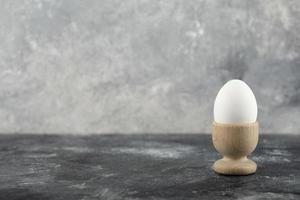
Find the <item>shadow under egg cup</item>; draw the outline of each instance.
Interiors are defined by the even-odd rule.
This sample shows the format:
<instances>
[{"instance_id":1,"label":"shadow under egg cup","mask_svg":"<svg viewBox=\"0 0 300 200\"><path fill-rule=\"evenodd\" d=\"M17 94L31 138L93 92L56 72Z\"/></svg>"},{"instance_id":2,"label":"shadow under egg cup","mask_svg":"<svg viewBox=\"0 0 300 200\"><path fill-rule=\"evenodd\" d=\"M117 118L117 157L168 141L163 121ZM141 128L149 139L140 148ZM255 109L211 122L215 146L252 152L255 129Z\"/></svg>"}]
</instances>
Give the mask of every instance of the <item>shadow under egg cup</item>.
<instances>
[{"instance_id":1,"label":"shadow under egg cup","mask_svg":"<svg viewBox=\"0 0 300 200\"><path fill-rule=\"evenodd\" d=\"M255 162L246 157L252 152L253 152L256 147L258 142L259 130L259 126L258 122L246 124L224 124L213 122L212 138L215 149L225 157L216 161L213 166L214 171L220 174L229 175L247 175L252 174L256 172L257 166Z\"/></svg>"}]
</instances>

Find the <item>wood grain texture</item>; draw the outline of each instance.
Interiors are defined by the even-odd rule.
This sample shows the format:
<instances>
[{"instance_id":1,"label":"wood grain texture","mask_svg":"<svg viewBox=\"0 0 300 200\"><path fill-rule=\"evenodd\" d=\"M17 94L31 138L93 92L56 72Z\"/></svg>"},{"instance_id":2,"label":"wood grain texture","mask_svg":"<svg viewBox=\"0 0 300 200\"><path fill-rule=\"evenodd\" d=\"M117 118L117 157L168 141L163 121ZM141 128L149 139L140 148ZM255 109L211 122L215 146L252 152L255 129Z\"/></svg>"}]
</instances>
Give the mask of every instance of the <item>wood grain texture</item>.
<instances>
[{"instance_id":1,"label":"wood grain texture","mask_svg":"<svg viewBox=\"0 0 300 200\"><path fill-rule=\"evenodd\" d=\"M251 174L256 172L257 167L255 163L247 158L250 153L254 151L258 142L259 128L258 122L247 124L222 124L214 122L213 125L212 135L213 143L217 151L222 154L225 158L219 160L214 163L213 168L217 173L228 175L246 175Z\"/></svg>"}]
</instances>

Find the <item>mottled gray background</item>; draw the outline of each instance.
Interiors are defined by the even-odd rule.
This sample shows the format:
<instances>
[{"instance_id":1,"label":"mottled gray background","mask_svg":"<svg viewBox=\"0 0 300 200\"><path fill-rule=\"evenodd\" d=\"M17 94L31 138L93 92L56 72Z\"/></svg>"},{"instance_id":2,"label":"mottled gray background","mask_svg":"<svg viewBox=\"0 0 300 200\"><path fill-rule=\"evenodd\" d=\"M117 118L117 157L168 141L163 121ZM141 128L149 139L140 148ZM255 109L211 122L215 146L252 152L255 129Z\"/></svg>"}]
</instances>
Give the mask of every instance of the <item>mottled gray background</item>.
<instances>
[{"instance_id":1,"label":"mottled gray background","mask_svg":"<svg viewBox=\"0 0 300 200\"><path fill-rule=\"evenodd\" d=\"M257 98L259 109L259 120L261 124L261 131L267 133L300 133L300 0L255 0L251 1L229 0L66 0L0 0L0 132L5 133L183 133L209 133L213 116L213 107L214 99L220 87L229 79L238 78L245 80L252 88Z\"/></svg>"}]
</instances>

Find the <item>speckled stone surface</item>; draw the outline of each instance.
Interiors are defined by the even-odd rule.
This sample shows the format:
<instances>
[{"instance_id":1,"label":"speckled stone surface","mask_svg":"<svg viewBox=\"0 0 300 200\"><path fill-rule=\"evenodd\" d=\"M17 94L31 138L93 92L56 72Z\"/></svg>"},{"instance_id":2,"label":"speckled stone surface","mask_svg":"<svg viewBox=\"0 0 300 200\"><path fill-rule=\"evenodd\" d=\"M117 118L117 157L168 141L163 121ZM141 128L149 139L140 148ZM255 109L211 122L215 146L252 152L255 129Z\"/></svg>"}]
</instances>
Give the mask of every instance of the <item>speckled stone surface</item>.
<instances>
[{"instance_id":1,"label":"speckled stone surface","mask_svg":"<svg viewBox=\"0 0 300 200\"><path fill-rule=\"evenodd\" d=\"M135 0L0 0L0 122L0 133L55 133L60 134L71 132L75 134L94 133L192 133L209 133L212 120L213 103L218 91L227 80L234 78L244 79L250 86L257 97L261 130L266 133L299 133L300 127L300 37L300 0L294 0Z\"/></svg>"},{"instance_id":2,"label":"speckled stone surface","mask_svg":"<svg viewBox=\"0 0 300 200\"><path fill-rule=\"evenodd\" d=\"M211 169L211 165L219 156L213 148L210 136L206 135L110 135L80 137L72 136L0 135L0 199L7 200L19 199L26 200L32 200L43 199L47 200L70 199L76 200L101 199L107 200L120 199L230 199L242 199L246 200L259 199L300 199L300 157L299 136L261 136L259 144L252 157L258 163L258 170L256 174L244 177L234 176L230 177L215 174Z\"/></svg>"}]
</instances>

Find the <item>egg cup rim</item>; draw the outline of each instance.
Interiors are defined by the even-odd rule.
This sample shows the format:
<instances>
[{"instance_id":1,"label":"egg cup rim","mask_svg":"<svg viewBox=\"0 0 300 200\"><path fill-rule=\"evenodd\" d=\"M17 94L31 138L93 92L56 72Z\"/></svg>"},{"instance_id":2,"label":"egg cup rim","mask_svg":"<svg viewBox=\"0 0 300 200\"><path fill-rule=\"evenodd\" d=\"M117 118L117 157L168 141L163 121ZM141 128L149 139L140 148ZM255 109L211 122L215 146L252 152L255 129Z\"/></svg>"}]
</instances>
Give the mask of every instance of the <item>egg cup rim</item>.
<instances>
[{"instance_id":1,"label":"egg cup rim","mask_svg":"<svg viewBox=\"0 0 300 200\"><path fill-rule=\"evenodd\" d=\"M229 127L246 127L244 126L248 127L253 126L257 126L260 124L258 123L260 122L256 121L252 123L228 123L224 124L226 123L221 123L214 121L213 120L213 124L214 126Z\"/></svg>"}]
</instances>

